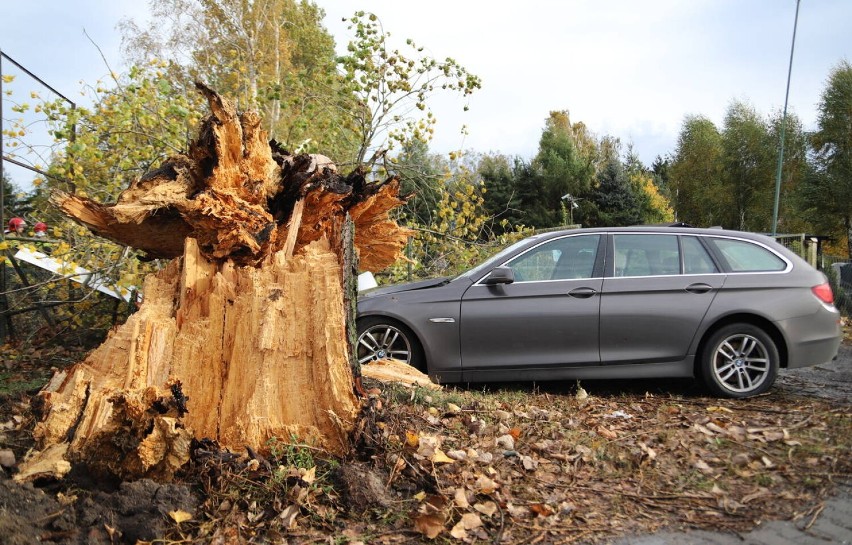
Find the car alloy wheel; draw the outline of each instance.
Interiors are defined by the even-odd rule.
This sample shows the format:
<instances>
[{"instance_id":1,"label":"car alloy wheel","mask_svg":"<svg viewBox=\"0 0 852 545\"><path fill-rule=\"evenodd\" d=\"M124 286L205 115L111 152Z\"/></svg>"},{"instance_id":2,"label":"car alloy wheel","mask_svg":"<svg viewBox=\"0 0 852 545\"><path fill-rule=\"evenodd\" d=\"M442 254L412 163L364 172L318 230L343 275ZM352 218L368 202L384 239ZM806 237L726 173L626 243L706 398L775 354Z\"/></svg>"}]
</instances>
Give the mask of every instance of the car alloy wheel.
<instances>
[{"instance_id":1,"label":"car alloy wheel","mask_svg":"<svg viewBox=\"0 0 852 545\"><path fill-rule=\"evenodd\" d=\"M752 396L768 390L774 382L777 372L779 359L777 349L771 338L761 329L749 324L732 324L721 329L710 339L703 365L705 380L714 393L730 397L742 398Z\"/></svg>"},{"instance_id":2,"label":"car alloy wheel","mask_svg":"<svg viewBox=\"0 0 852 545\"><path fill-rule=\"evenodd\" d=\"M400 360L407 364L412 364L412 351L411 344L404 332L392 325L386 324L378 324L368 328L359 335L358 342L358 362L363 365L370 362L390 358Z\"/></svg>"}]
</instances>

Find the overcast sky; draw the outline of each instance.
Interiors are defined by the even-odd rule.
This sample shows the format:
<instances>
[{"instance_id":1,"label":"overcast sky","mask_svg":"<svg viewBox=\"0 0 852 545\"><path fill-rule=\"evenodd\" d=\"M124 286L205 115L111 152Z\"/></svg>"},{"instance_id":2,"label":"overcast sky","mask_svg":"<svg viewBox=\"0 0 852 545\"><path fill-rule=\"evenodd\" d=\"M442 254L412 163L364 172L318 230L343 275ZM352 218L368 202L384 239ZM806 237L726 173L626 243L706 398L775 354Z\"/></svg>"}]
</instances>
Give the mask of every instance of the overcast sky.
<instances>
[{"instance_id":1,"label":"overcast sky","mask_svg":"<svg viewBox=\"0 0 852 545\"><path fill-rule=\"evenodd\" d=\"M462 112L461 99L442 99L433 106L439 123L432 151L445 152L460 148L499 152L530 159L535 153L544 122L550 110L569 110L573 121L582 121L597 135L609 134L633 145L642 160L649 166L656 156L674 151L680 125L687 114L703 114L721 126L726 108L734 98L750 102L763 116L783 108L796 0L528 0L524 2L496 0L432 0L428 2L405 2L398 0L318 0L327 13L326 25L342 50L350 37L340 19L360 9L376 13L395 39L412 38L436 58L452 57L483 80L483 88L469 98L469 112ZM0 49L73 100L79 97L81 82L92 83L108 72L99 52L83 31L99 46L113 69L121 70L120 37L115 25L125 16L144 21L148 9L146 0L0 0ZM829 72L840 60L852 60L852 0L801 0L788 110L798 115L809 130L815 126L817 104ZM466 123L470 134L463 140L458 129Z\"/></svg>"}]
</instances>

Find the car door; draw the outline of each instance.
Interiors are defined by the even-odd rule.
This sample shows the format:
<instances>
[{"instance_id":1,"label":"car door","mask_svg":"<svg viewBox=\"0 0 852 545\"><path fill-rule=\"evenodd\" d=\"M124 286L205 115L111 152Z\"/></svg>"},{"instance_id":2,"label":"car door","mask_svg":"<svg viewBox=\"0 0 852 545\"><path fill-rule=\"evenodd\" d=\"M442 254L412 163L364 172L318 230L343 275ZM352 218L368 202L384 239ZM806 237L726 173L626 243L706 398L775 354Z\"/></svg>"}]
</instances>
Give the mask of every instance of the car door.
<instances>
[{"instance_id":1,"label":"car door","mask_svg":"<svg viewBox=\"0 0 852 545\"><path fill-rule=\"evenodd\" d=\"M544 368L555 366L599 365L598 320L605 240L602 234L567 235L549 240L529 249L505 263L514 272L514 283L485 286L481 280L470 287L462 297L460 329L463 372L521 368Z\"/></svg>"},{"instance_id":2,"label":"car door","mask_svg":"<svg viewBox=\"0 0 852 545\"><path fill-rule=\"evenodd\" d=\"M690 345L712 301L724 283L725 278L698 237L663 233L616 233L610 235L608 250L612 265L602 285L600 322L601 362L605 364L681 361L686 356Z\"/></svg>"}]
</instances>

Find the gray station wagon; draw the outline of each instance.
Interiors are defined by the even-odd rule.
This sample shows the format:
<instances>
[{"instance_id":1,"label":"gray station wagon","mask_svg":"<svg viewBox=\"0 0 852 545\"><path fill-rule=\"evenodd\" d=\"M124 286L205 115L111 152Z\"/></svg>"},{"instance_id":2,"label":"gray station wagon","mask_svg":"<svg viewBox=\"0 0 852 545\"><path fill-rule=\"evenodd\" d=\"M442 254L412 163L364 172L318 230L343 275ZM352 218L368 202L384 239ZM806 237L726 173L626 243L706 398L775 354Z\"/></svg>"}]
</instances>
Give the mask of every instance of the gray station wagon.
<instances>
[{"instance_id":1,"label":"gray station wagon","mask_svg":"<svg viewBox=\"0 0 852 545\"><path fill-rule=\"evenodd\" d=\"M699 377L715 395L740 398L759 394L771 388L780 367L792 368L821 364L836 357L841 338L840 317L826 276L767 236L726 230L644 226L640 227L567 230L536 235L518 242L460 276L374 289L361 295L358 302L358 357L362 364L387 357L403 360L442 382L522 381L568 379Z\"/></svg>"}]
</instances>

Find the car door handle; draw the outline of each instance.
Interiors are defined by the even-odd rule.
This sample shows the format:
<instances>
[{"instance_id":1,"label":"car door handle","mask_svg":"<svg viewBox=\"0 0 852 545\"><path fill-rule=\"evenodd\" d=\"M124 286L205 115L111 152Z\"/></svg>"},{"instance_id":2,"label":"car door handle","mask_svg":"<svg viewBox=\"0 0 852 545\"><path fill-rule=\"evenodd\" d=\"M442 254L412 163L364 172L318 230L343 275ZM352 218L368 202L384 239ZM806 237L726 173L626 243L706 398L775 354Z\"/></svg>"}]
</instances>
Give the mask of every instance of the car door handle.
<instances>
[{"instance_id":1,"label":"car door handle","mask_svg":"<svg viewBox=\"0 0 852 545\"><path fill-rule=\"evenodd\" d=\"M698 283L694 284L691 284L684 289L688 292L696 294L701 294L706 293L712 290L713 288L712 286L704 283Z\"/></svg>"},{"instance_id":2,"label":"car door handle","mask_svg":"<svg viewBox=\"0 0 852 545\"><path fill-rule=\"evenodd\" d=\"M585 299L594 296L597 292L595 289L587 287L581 287L570 291L568 295L576 298L580 298Z\"/></svg>"}]
</instances>

